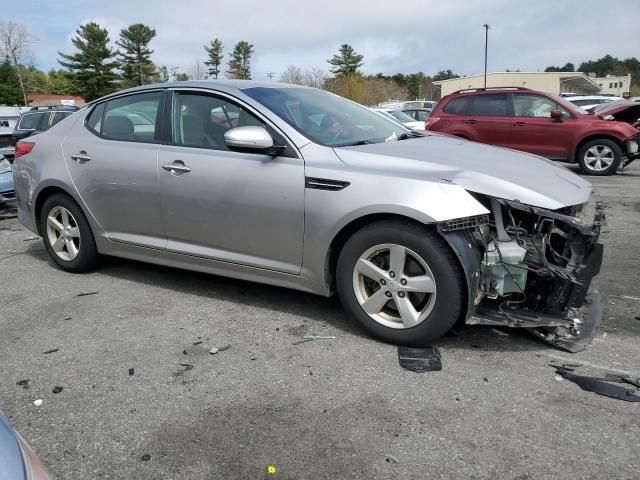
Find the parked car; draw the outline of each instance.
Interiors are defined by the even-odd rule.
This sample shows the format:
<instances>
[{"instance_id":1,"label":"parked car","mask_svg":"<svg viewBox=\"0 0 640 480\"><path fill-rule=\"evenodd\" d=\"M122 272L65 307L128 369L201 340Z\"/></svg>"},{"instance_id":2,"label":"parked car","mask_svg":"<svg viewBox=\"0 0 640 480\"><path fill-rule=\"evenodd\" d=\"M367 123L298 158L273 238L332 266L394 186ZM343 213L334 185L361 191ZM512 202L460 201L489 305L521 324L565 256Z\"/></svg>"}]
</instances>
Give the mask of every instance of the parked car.
<instances>
[{"instance_id":1,"label":"parked car","mask_svg":"<svg viewBox=\"0 0 640 480\"><path fill-rule=\"evenodd\" d=\"M578 164L584 173L592 175L611 175L638 157L638 143L640 131L624 122L604 120L600 114L588 115L562 97L523 88L490 88L462 90L446 96L438 104L426 122L426 130L450 134L470 140L525 151L555 160Z\"/></svg>"},{"instance_id":2,"label":"parked car","mask_svg":"<svg viewBox=\"0 0 640 480\"><path fill-rule=\"evenodd\" d=\"M0 155L6 157L13 158L14 154L14 143L12 137L13 129L7 126L0 125Z\"/></svg>"},{"instance_id":3,"label":"parked car","mask_svg":"<svg viewBox=\"0 0 640 480\"><path fill-rule=\"evenodd\" d=\"M381 108L372 108L372 110L386 116L390 117L391 119L401 123L406 127L413 130L424 130L424 121L417 121L412 117L400 110L387 109Z\"/></svg>"},{"instance_id":4,"label":"parked car","mask_svg":"<svg viewBox=\"0 0 640 480\"><path fill-rule=\"evenodd\" d=\"M0 156L0 205L1 205L7 202L16 200L12 171L12 166L8 159L1 155Z\"/></svg>"},{"instance_id":5,"label":"parked car","mask_svg":"<svg viewBox=\"0 0 640 480\"><path fill-rule=\"evenodd\" d=\"M567 101L580 108L590 113L596 106L603 104L610 103L614 101L622 99L621 97L598 95L583 95L579 96L574 96L567 98Z\"/></svg>"},{"instance_id":6,"label":"parked car","mask_svg":"<svg viewBox=\"0 0 640 480\"><path fill-rule=\"evenodd\" d=\"M412 118L416 120L424 123L429 115L433 112L431 108L407 108L402 110L402 112L408 115ZM424 130L424 124L423 127Z\"/></svg>"},{"instance_id":7,"label":"parked car","mask_svg":"<svg viewBox=\"0 0 640 480\"><path fill-rule=\"evenodd\" d=\"M585 208L593 192L590 184L570 171L529 154L468 142L443 135L412 131L353 102L318 89L278 83L227 80L164 83L134 88L101 98L50 130L17 143L14 170L20 223L43 238L47 252L58 266L73 273L95 268L102 253L281 286L329 296L337 292L348 314L373 336L397 344L422 345L443 336L457 321L527 328L552 345L574 351L585 347L600 320L598 295L588 287L600 268L603 248L598 239L603 214L598 210L593 224ZM135 124L129 116L149 117L147 125Z\"/></svg>"},{"instance_id":8,"label":"parked car","mask_svg":"<svg viewBox=\"0 0 640 480\"><path fill-rule=\"evenodd\" d=\"M28 137L47 130L79 109L77 107L69 106L49 106L47 107L34 107L30 110L22 114L12 133L13 143Z\"/></svg>"},{"instance_id":9,"label":"parked car","mask_svg":"<svg viewBox=\"0 0 640 480\"><path fill-rule=\"evenodd\" d=\"M0 411L0 478L8 480L50 480L51 478L47 471L33 451L23 438L17 433L1 410Z\"/></svg>"}]
</instances>

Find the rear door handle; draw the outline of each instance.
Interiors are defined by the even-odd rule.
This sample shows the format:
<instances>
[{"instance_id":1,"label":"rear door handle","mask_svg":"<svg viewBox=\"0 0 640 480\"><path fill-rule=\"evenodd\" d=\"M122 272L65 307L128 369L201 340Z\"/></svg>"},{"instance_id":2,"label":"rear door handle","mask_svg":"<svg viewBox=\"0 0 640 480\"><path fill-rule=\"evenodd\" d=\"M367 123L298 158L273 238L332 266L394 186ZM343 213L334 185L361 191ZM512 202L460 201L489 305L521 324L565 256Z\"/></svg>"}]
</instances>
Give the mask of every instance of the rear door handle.
<instances>
[{"instance_id":1,"label":"rear door handle","mask_svg":"<svg viewBox=\"0 0 640 480\"><path fill-rule=\"evenodd\" d=\"M478 122L475 120L467 120L465 121L464 122L464 123L472 125L476 124Z\"/></svg>"},{"instance_id":2,"label":"rear door handle","mask_svg":"<svg viewBox=\"0 0 640 480\"><path fill-rule=\"evenodd\" d=\"M190 172L191 170L189 167L185 166L183 162L179 160L177 160L170 164L168 164L162 165L162 168L172 173L173 174L182 174Z\"/></svg>"},{"instance_id":3,"label":"rear door handle","mask_svg":"<svg viewBox=\"0 0 640 480\"><path fill-rule=\"evenodd\" d=\"M526 126L526 123L524 122L516 122L512 125L520 127Z\"/></svg>"},{"instance_id":4,"label":"rear door handle","mask_svg":"<svg viewBox=\"0 0 640 480\"><path fill-rule=\"evenodd\" d=\"M77 153L79 154L71 155L71 159L79 163L83 163L91 160L91 157L87 155L86 151L81 151Z\"/></svg>"}]
</instances>

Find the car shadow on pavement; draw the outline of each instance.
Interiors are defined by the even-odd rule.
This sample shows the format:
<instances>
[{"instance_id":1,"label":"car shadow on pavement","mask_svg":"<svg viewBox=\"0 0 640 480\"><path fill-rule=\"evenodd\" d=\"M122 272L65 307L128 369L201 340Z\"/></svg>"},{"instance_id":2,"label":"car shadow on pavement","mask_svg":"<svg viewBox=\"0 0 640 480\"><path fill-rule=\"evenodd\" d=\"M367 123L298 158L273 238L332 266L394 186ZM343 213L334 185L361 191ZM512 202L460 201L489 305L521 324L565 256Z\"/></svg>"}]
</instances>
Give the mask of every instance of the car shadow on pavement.
<instances>
[{"instance_id":1,"label":"car shadow on pavement","mask_svg":"<svg viewBox=\"0 0 640 480\"><path fill-rule=\"evenodd\" d=\"M353 322L343 310L337 295L329 298L290 289L252 282L114 257L104 257L96 273L146 285L210 299L222 300L240 305L270 310L304 318L320 324L324 323L345 333L367 339L371 338ZM483 326L469 326L460 322L443 338L434 342L434 346L444 349L498 351L554 350L524 330ZM40 261L45 262L52 268L61 270L49 257L42 243L38 242L29 245L25 253ZM302 332L291 331L292 336Z\"/></svg>"}]
</instances>

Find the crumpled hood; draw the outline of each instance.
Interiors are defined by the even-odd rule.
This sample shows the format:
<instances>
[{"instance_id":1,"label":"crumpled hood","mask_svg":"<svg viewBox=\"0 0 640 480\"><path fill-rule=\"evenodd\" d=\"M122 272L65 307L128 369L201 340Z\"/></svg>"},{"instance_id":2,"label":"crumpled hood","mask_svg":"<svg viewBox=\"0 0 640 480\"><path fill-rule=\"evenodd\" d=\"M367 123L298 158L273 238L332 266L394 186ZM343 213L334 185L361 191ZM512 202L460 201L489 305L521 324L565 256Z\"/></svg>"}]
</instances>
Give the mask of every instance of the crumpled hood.
<instances>
[{"instance_id":1,"label":"crumpled hood","mask_svg":"<svg viewBox=\"0 0 640 480\"><path fill-rule=\"evenodd\" d=\"M607 103L598 105L593 110L593 114L602 118L611 115L615 115L624 111L632 111L636 118L640 116L640 103L624 99L622 99Z\"/></svg>"},{"instance_id":2,"label":"crumpled hood","mask_svg":"<svg viewBox=\"0 0 640 480\"><path fill-rule=\"evenodd\" d=\"M519 201L526 204L543 208L554 209L581 204L589 200L592 190L591 184L567 169L537 156L508 149L491 146L444 135L430 134L424 137L389 143L381 143L349 147L335 148L335 152L343 162L358 167L386 171L394 175L404 174L419 178L450 181L469 191L505 199Z\"/></svg>"}]
</instances>

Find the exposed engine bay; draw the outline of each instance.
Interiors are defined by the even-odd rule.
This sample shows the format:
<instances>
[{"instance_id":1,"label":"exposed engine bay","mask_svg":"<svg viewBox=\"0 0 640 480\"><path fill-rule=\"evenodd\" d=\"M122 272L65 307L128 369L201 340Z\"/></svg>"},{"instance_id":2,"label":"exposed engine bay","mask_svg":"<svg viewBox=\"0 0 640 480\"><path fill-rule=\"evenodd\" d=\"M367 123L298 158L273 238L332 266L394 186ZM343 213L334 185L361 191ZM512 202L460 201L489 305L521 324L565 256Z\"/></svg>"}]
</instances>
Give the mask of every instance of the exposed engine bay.
<instances>
[{"instance_id":1,"label":"exposed engine bay","mask_svg":"<svg viewBox=\"0 0 640 480\"><path fill-rule=\"evenodd\" d=\"M473 311L467 312L466 323L526 328L543 340L559 348L574 352L584 349L591 341L601 319L599 294L590 288L592 278L600 272L604 247L597 241L605 219L603 207L597 204L591 220L585 204L554 211L535 207L513 201L476 196L490 210L491 215L475 217L464 222L446 222L440 225L440 231L457 253L466 273Z\"/></svg>"}]
</instances>

